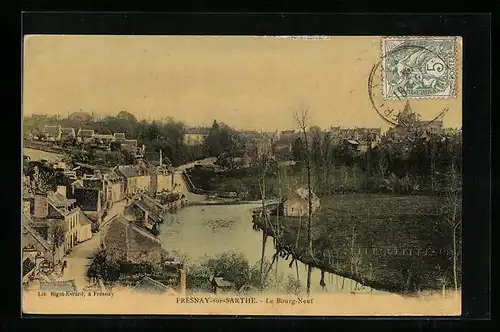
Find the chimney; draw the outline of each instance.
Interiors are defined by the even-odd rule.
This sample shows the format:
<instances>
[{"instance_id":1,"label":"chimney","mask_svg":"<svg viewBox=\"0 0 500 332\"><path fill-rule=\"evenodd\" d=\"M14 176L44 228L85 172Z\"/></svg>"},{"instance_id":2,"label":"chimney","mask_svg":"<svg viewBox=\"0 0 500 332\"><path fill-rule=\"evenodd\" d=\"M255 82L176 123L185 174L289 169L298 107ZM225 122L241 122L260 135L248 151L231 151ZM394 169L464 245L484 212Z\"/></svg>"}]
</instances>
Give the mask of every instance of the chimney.
<instances>
[{"instance_id":1,"label":"chimney","mask_svg":"<svg viewBox=\"0 0 500 332\"><path fill-rule=\"evenodd\" d=\"M56 192L63 196L65 198L67 198L66 191L66 186L57 186L57 188Z\"/></svg>"},{"instance_id":2,"label":"chimney","mask_svg":"<svg viewBox=\"0 0 500 332\"><path fill-rule=\"evenodd\" d=\"M182 295L184 295L186 291L186 271L183 265L178 271L179 275L179 288L178 292Z\"/></svg>"},{"instance_id":3,"label":"chimney","mask_svg":"<svg viewBox=\"0 0 500 332\"><path fill-rule=\"evenodd\" d=\"M34 209L33 213L34 217L41 218L46 218L48 214L48 204L47 197L44 195L35 195L34 200Z\"/></svg>"},{"instance_id":4,"label":"chimney","mask_svg":"<svg viewBox=\"0 0 500 332\"><path fill-rule=\"evenodd\" d=\"M160 154L159 165L162 166L162 151L160 148Z\"/></svg>"}]
</instances>

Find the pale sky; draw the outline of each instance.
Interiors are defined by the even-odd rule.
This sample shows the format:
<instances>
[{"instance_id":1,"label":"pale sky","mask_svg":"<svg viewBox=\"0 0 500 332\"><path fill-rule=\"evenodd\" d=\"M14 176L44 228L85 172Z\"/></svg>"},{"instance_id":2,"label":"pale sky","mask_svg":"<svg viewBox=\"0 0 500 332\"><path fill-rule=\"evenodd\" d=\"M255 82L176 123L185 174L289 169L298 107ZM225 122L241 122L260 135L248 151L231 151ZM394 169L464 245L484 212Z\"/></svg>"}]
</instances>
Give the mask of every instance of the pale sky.
<instances>
[{"instance_id":1,"label":"pale sky","mask_svg":"<svg viewBox=\"0 0 500 332\"><path fill-rule=\"evenodd\" d=\"M285 38L184 36L119 36L33 35L24 39L23 114L58 114L65 117L69 112L81 110L102 115L115 115L124 109L140 119L157 119L171 117L184 122L189 126L210 125L214 119L240 129L253 129L271 131L297 128L292 113L301 102L309 107L310 123L325 129L331 126L354 127L388 127L371 106L367 88L368 76L372 68L380 59L380 37L333 37L311 40ZM446 127L460 127L462 122L461 78L459 78L459 92L456 99L411 101L413 109L422 115L422 119L432 119L445 107L450 107L443 120ZM404 101L394 102L396 108L403 109Z\"/></svg>"}]
</instances>

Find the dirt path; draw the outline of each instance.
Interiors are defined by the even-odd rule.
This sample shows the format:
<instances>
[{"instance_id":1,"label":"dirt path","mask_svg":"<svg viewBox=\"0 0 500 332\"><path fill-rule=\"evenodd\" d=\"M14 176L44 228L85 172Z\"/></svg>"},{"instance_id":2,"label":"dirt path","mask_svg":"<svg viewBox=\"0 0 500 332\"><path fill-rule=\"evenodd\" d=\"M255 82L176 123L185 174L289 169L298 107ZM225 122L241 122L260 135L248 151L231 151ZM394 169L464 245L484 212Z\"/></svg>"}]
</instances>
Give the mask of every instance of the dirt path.
<instances>
[{"instance_id":1,"label":"dirt path","mask_svg":"<svg viewBox=\"0 0 500 332\"><path fill-rule=\"evenodd\" d=\"M94 234L92 238L75 246L70 254L63 259L67 262L67 267L64 272L65 273L58 278L61 280L75 280L77 291L80 291L89 284L86 278L86 272L88 267L91 263L91 257L98 249L100 245L100 234Z\"/></svg>"},{"instance_id":2,"label":"dirt path","mask_svg":"<svg viewBox=\"0 0 500 332\"><path fill-rule=\"evenodd\" d=\"M109 221L116 215L123 213L126 203L125 199L114 204L112 208L109 211L102 224L101 232L93 234L92 238L75 246L69 255L63 258L67 263L67 267L65 270L63 275L58 277L61 280L75 280L77 291L80 291L84 288L89 285L86 276L87 270L91 263L94 253L98 251L101 243L101 239L104 235Z\"/></svg>"}]
</instances>

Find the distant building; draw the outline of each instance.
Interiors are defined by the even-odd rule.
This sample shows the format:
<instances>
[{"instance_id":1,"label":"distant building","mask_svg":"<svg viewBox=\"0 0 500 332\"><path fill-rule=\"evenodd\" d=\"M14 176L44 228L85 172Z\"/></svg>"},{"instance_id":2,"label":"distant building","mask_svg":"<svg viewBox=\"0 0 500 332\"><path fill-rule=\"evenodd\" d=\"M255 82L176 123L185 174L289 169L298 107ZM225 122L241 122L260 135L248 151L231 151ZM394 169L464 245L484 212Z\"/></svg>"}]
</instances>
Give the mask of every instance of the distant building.
<instances>
[{"instance_id":1,"label":"distant building","mask_svg":"<svg viewBox=\"0 0 500 332\"><path fill-rule=\"evenodd\" d=\"M443 124L443 120L425 121L419 120L419 116L413 110L408 100L403 110L397 116L396 121L396 125L388 130L385 136L386 141L398 142L403 140L410 136L416 135L421 136L425 136L425 134L444 134Z\"/></svg>"},{"instance_id":2,"label":"distant building","mask_svg":"<svg viewBox=\"0 0 500 332\"><path fill-rule=\"evenodd\" d=\"M77 134L77 140L80 142L87 143L92 141L95 134L94 130L80 129Z\"/></svg>"},{"instance_id":3,"label":"distant building","mask_svg":"<svg viewBox=\"0 0 500 332\"><path fill-rule=\"evenodd\" d=\"M103 244L110 257L119 261L132 264L139 264L143 263L160 264L162 261L162 248L161 243L157 238L146 231L134 226L131 222L121 215L117 215L112 219L103 241Z\"/></svg>"},{"instance_id":4,"label":"distant building","mask_svg":"<svg viewBox=\"0 0 500 332\"><path fill-rule=\"evenodd\" d=\"M76 139L76 135L75 130L74 128L61 128L61 139L64 140L72 140Z\"/></svg>"},{"instance_id":5,"label":"distant building","mask_svg":"<svg viewBox=\"0 0 500 332\"><path fill-rule=\"evenodd\" d=\"M150 189L153 196L157 193L167 191L171 192L174 188L174 172L170 168L171 163L168 158L164 158L161 150L160 149L159 161L155 160L151 160L147 162L149 166L150 174L150 181L151 179Z\"/></svg>"},{"instance_id":6,"label":"distant building","mask_svg":"<svg viewBox=\"0 0 500 332\"><path fill-rule=\"evenodd\" d=\"M49 141L60 141L61 139L61 126L59 125L53 126L45 125L44 129L43 130L43 136Z\"/></svg>"},{"instance_id":7,"label":"distant building","mask_svg":"<svg viewBox=\"0 0 500 332\"><path fill-rule=\"evenodd\" d=\"M129 195L144 191L149 193L151 182L150 176L143 168L133 165L122 165L115 168L115 172L124 179L124 190L127 195Z\"/></svg>"},{"instance_id":8,"label":"distant building","mask_svg":"<svg viewBox=\"0 0 500 332\"><path fill-rule=\"evenodd\" d=\"M202 128L190 128L185 130L184 137L184 144L188 146L198 146L203 144L204 140L207 135L206 130Z\"/></svg>"},{"instance_id":9,"label":"distant building","mask_svg":"<svg viewBox=\"0 0 500 332\"><path fill-rule=\"evenodd\" d=\"M124 197L124 186L123 179L115 173L113 172L103 175L104 188L105 198L104 196L105 201L109 208L115 203L122 200Z\"/></svg>"},{"instance_id":10,"label":"distant building","mask_svg":"<svg viewBox=\"0 0 500 332\"><path fill-rule=\"evenodd\" d=\"M247 168L251 166L252 160L249 153L246 150L241 158L241 165L243 168Z\"/></svg>"},{"instance_id":11,"label":"distant building","mask_svg":"<svg viewBox=\"0 0 500 332\"><path fill-rule=\"evenodd\" d=\"M152 185L156 188L155 192L158 193L166 191L171 192L174 188L174 173L167 168L163 166L156 166L151 173L151 177Z\"/></svg>"},{"instance_id":12,"label":"distant building","mask_svg":"<svg viewBox=\"0 0 500 332\"><path fill-rule=\"evenodd\" d=\"M309 202L308 197L309 197L307 188L299 188L288 196L284 203L283 208L285 216L297 217L302 216L308 216ZM314 213L319 209L320 205L320 201L318 197L312 192L312 213Z\"/></svg>"},{"instance_id":13,"label":"distant building","mask_svg":"<svg viewBox=\"0 0 500 332\"><path fill-rule=\"evenodd\" d=\"M351 152L360 152L361 150L360 142L358 140L350 139L345 139L344 138L343 143Z\"/></svg>"},{"instance_id":14,"label":"distant building","mask_svg":"<svg viewBox=\"0 0 500 332\"><path fill-rule=\"evenodd\" d=\"M124 143L126 139L125 133L113 133L114 140L117 142Z\"/></svg>"},{"instance_id":15,"label":"distant building","mask_svg":"<svg viewBox=\"0 0 500 332\"><path fill-rule=\"evenodd\" d=\"M126 140L121 144L121 148L127 150L131 152L136 153L138 149L138 141L136 140Z\"/></svg>"},{"instance_id":16,"label":"distant building","mask_svg":"<svg viewBox=\"0 0 500 332\"><path fill-rule=\"evenodd\" d=\"M113 135L105 134L94 134L92 138L93 138L94 143L95 143L101 148L105 148L109 147L110 144L115 141L115 139Z\"/></svg>"}]
</instances>

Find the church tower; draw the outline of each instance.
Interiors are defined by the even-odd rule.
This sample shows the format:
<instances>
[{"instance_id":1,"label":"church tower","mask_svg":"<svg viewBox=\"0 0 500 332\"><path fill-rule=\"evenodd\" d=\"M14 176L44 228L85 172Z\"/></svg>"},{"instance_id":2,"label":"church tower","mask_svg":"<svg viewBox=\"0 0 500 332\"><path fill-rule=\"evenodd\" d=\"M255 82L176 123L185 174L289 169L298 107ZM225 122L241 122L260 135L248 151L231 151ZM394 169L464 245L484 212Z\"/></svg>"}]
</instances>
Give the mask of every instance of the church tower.
<instances>
[{"instance_id":1,"label":"church tower","mask_svg":"<svg viewBox=\"0 0 500 332\"><path fill-rule=\"evenodd\" d=\"M407 100L407 101L403 110L403 111L398 114L397 118L397 122L399 126L412 126L417 124L417 120L415 112L412 109L409 100Z\"/></svg>"}]
</instances>

